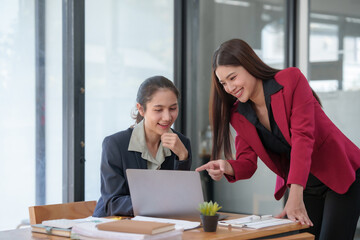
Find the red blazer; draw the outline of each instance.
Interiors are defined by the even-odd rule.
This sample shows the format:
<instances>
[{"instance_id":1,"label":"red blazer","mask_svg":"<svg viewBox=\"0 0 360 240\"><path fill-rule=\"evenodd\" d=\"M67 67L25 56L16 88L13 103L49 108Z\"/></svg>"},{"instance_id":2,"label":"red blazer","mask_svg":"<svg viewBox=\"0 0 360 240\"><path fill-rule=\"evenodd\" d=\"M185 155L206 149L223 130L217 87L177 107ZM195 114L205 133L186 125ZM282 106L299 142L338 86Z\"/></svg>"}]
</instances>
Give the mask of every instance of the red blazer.
<instances>
[{"instance_id":1,"label":"red blazer","mask_svg":"<svg viewBox=\"0 0 360 240\"><path fill-rule=\"evenodd\" d=\"M290 166L286 184L284 175L278 163L285 159L280 160L278 155L273 154L265 149L258 135L255 127L242 115L236 111L238 101L234 105L231 117L231 124L237 132L235 140L236 160L228 160L235 172L235 177L226 176L229 182L250 178L257 169L257 156L277 175L274 197L278 200L282 197L288 184L301 184L305 189L309 173L310 172L331 189L340 194L346 193L348 189L355 179L355 172L360 166L360 149L347 138L332 122L326 115L314 97L307 80L298 68L288 68L277 73L274 78L283 88L271 96L271 106L275 120L286 140L291 145Z\"/></svg>"}]
</instances>

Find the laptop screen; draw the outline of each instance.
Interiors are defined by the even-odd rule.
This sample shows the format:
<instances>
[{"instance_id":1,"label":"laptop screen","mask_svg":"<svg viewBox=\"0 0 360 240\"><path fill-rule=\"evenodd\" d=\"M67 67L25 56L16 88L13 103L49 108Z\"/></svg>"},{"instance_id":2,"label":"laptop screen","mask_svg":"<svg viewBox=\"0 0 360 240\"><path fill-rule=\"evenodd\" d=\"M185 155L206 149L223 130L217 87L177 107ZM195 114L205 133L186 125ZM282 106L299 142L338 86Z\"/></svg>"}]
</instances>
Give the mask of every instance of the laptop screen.
<instances>
[{"instance_id":1,"label":"laptop screen","mask_svg":"<svg viewBox=\"0 0 360 240\"><path fill-rule=\"evenodd\" d=\"M204 201L200 177L200 173L193 171L164 170L132 169L126 169L134 215L171 218L193 217L197 217L201 214L197 209L199 204Z\"/></svg>"}]
</instances>

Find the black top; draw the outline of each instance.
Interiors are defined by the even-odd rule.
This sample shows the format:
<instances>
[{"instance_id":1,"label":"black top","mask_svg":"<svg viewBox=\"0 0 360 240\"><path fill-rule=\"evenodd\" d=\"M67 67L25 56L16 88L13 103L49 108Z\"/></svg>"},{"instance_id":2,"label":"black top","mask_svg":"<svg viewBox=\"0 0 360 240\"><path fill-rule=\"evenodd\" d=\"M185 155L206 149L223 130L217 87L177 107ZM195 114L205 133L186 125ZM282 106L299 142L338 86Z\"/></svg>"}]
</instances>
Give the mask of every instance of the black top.
<instances>
[{"instance_id":1,"label":"black top","mask_svg":"<svg viewBox=\"0 0 360 240\"><path fill-rule=\"evenodd\" d=\"M268 112L271 129L271 131L265 128L258 118L254 110L251 105L251 99L245 103L239 103L237 111L242 115L255 126L262 143L266 149L274 153L279 154L284 154L287 159L290 159L291 146L287 142L281 132L277 124L274 119L271 106L271 95L277 92L284 87L279 84L273 79L263 81L263 86L265 98L266 105Z\"/></svg>"},{"instance_id":2,"label":"black top","mask_svg":"<svg viewBox=\"0 0 360 240\"><path fill-rule=\"evenodd\" d=\"M129 188L126 175L126 169L147 169L147 160L143 159L140 152L128 151L128 147L133 129L129 127L129 129L114 134L105 138L103 142L103 147L101 165L101 196L96 206L93 216L96 217L112 216L117 215L133 215L133 212ZM160 169L171 170L190 170L192 160L190 142L188 138L172 129L173 132L177 134L188 151L188 160L179 161L178 157L172 152L170 156L166 157ZM172 186L178 188L187 187L185 186Z\"/></svg>"},{"instance_id":3,"label":"black top","mask_svg":"<svg viewBox=\"0 0 360 240\"><path fill-rule=\"evenodd\" d=\"M262 81L263 85L266 107L267 107L271 131L264 127L264 126L259 120L254 109L253 110L251 103L251 99L245 103L239 102L237 111L241 114L251 123L255 126L260 139L265 149L275 154L282 155L284 158L278 158L284 161L277 165L282 167L281 171L284 173L283 177L287 177L290 165L290 157L291 147L285 139L278 126L274 119L271 106L271 95L277 92L284 87L279 84L273 79L268 80Z\"/></svg>"},{"instance_id":4,"label":"black top","mask_svg":"<svg viewBox=\"0 0 360 240\"><path fill-rule=\"evenodd\" d=\"M277 154L282 155L286 158L278 158L285 160L278 165L283 167L284 176L283 177L287 178L288 173L290 165L290 159L291 147L285 139L278 126L274 119L271 106L271 95L277 92L283 88L283 87L273 79L263 81L263 86L265 98L265 101L268 112L271 129L271 132L263 126L263 125L259 120L254 110L251 105L251 101L250 100L245 103L239 102L239 105L237 111L241 114L256 127L257 132L265 149L271 152ZM313 192L324 194L328 188L323 183L310 173L309 176L306 188L306 191L310 193L315 193Z\"/></svg>"}]
</instances>

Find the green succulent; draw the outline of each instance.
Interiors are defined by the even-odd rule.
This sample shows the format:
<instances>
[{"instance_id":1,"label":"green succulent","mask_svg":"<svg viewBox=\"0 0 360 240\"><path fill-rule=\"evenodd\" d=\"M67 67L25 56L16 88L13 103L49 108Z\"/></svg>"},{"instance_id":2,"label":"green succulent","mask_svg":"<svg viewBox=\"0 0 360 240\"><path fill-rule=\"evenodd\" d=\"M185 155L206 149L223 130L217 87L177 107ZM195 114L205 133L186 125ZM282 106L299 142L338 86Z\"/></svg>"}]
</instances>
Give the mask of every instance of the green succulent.
<instances>
[{"instance_id":1,"label":"green succulent","mask_svg":"<svg viewBox=\"0 0 360 240\"><path fill-rule=\"evenodd\" d=\"M203 215L208 216L214 216L217 212L219 210L223 207L219 206L217 202L213 203L212 201L208 202L204 202L199 204L199 208L198 209Z\"/></svg>"}]
</instances>

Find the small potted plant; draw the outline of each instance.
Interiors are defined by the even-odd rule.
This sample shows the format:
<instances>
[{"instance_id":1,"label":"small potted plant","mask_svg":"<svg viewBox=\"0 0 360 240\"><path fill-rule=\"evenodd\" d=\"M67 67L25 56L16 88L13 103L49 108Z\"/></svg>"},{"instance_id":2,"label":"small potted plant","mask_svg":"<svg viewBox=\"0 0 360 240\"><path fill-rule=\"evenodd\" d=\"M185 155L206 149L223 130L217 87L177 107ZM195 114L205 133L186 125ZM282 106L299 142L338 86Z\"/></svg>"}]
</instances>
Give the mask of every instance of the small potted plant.
<instances>
[{"instance_id":1,"label":"small potted plant","mask_svg":"<svg viewBox=\"0 0 360 240\"><path fill-rule=\"evenodd\" d=\"M214 232L216 231L219 215L217 212L219 210L223 207L219 206L217 202L213 203L212 201L208 202L204 202L199 204L199 208L197 209L201 212L200 216L203 227L205 232Z\"/></svg>"}]
</instances>

